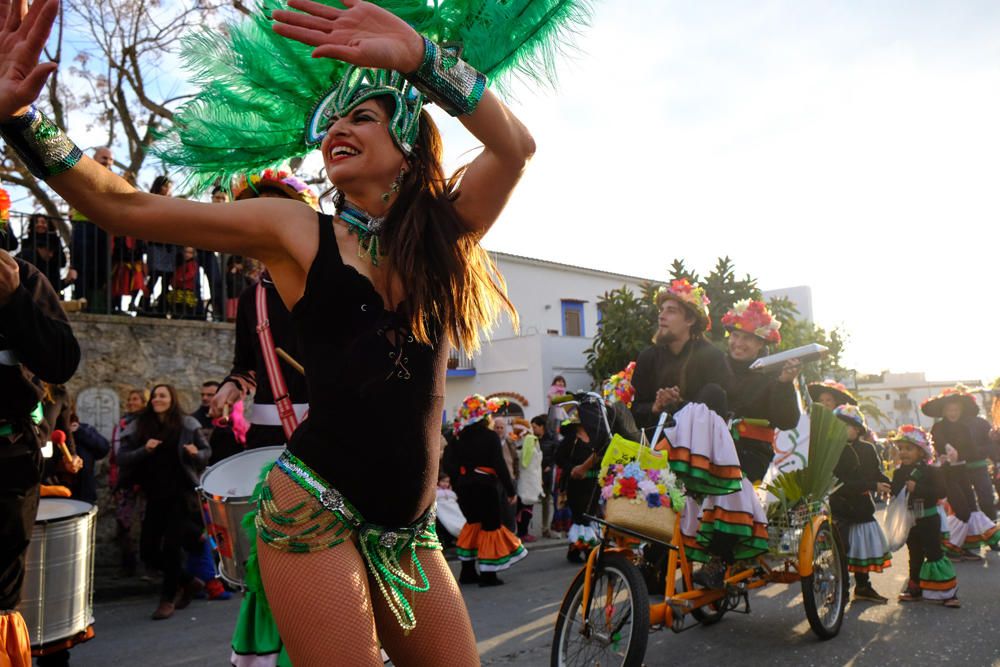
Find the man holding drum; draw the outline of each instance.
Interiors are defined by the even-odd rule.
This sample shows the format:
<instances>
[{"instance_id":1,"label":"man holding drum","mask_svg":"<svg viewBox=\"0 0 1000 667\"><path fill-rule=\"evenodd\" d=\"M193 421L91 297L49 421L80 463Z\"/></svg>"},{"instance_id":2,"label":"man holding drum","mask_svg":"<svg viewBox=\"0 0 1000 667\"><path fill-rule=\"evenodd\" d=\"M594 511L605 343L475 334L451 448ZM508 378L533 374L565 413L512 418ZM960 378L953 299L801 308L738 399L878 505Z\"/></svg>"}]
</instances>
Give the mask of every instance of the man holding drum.
<instances>
[{"instance_id":1,"label":"man holding drum","mask_svg":"<svg viewBox=\"0 0 1000 667\"><path fill-rule=\"evenodd\" d=\"M41 382L64 383L72 377L80 361L80 349L52 286L33 266L0 250L0 661L19 667L30 667L31 659L27 628L16 608L19 602L24 575L24 559L34 525L38 502L42 459L40 445L49 435L42 432Z\"/></svg>"}]
</instances>

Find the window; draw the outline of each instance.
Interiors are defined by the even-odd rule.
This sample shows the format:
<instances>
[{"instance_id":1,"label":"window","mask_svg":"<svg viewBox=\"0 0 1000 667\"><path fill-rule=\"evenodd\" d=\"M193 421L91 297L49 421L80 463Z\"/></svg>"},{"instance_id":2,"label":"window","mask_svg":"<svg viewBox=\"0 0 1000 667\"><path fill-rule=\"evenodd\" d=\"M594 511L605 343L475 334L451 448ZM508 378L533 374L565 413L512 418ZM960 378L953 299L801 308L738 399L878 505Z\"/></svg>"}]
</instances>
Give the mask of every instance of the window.
<instances>
[{"instance_id":1,"label":"window","mask_svg":"<svg viewBox=\"0 0 1000 667\"><path fill-rule=\"evenodd\" d=\"M563 336L585 336L583 305L583 301L571 300L562 300L561 304L562 308L562 314Z\"/></svg>"}]
</instances>

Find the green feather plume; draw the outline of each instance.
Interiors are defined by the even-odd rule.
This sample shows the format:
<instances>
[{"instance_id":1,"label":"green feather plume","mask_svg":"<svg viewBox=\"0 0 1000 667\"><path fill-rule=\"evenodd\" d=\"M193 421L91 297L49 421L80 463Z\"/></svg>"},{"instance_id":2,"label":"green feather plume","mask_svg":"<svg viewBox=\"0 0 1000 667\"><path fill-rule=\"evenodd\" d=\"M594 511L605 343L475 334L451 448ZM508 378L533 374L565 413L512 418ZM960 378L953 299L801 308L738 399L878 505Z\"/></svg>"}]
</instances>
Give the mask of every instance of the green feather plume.
<instances>
[{"instance_id":1,"label":"green feather plume","mask_svg":"<svg viewBox=\"0 0 1000 667\"><path fill-rule=\"evenodd\" d=\"M259 0L253 15L218 32L201 31L184 39L181 58L201 91L175 114L173 127L161 135L151 151L166 164L182 167L187 174L186 186L197 193L217 183L229 184L235 176L257 172L310 152L303 139L306 120L319 100L340 80L348 66L337 60L310 57L313 48L280 36L271 29L270 12L288 7L285 0ZM374 2L405 20L420 33L441 44L461 46L463 59L488 77L493 88L508 97L514 80L555 85L555 61L570 40L590 19L589 0L378 0ZM342 7L336 0L319 0L331 6Z\"/></svg>"}]
</instances>

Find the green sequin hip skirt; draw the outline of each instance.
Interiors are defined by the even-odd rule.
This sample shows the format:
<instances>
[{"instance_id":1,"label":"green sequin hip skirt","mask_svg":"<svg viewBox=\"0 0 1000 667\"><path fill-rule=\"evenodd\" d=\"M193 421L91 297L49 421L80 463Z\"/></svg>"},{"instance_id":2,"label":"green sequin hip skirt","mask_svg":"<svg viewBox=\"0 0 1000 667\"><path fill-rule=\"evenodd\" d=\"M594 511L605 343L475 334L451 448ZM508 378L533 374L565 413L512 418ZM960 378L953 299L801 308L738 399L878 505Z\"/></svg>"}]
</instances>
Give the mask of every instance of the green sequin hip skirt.
<instances>
[{"instance_id":1,"label":"green sequin hip skirt","mask_svg":"<svg viewBox=\"0 0 1000 667\"><path fill-rule=\"evenodd\" d=\"M404 527L386 527L371 523L339 492L286 449L265 474L255 493L256 509L244 519L243 526L250 538L251 553L247 563L246 592L233 638L234 657L280 653L278 665L287 664L262 585L257 550L257 537L268 547L291 553L309 553L335 547L349 540L354 541L372 578L402 628L407 631L416 627L416 618L407 596L429 591L429 581L419 560L417 549L442 549L436 534L436 513L433 505L416 522ZM268 482L268 475L280 471L311 496L288 507L280 507ZM408 554L410 562L405 568L402 562Z\"/></svg>"}]
</instances>

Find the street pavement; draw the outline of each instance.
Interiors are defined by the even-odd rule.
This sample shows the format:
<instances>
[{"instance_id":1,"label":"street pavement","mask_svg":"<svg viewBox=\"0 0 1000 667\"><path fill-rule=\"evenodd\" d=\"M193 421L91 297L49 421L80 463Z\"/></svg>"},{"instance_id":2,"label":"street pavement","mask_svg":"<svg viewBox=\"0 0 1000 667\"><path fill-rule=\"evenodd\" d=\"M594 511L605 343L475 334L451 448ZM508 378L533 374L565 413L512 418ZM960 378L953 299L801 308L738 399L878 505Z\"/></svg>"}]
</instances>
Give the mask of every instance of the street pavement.
<instances>
[{"instance_id":1,"label":"street pavement","mask_svg":"<svg viewBox=\"0 0 1000 667\"><path fill-rule=\"evenodd\" d=\"M792 665L798 667L821 666L950 665L1000 667L1000 553L988 553L984 563L956 563L963 608L955 610L928 603L873 605L866 603L850 604L840 636L822 643L812 634L805 619L799 587L776 585L751 593L751 615L731 614L712 627L695 627L678 635L664 629L651 634L645 662L647 666ZM72 650L71 664L77 667L117 665L172 666L228 666L228 640L238 609L238 598L215 602L197 601L168 621L152 622L149 617L156 604L155 595L100 601L95 606L97 638ZM528 557L503 576L506 585L496 588L463 587L484 665L548 666L555 616L564 593L578 568L566 562L562 545L551 543L534 548ZM872 578L875 588L892 599L905 579L906 550L902 550L893 569Z\"/></svg>"}]
</instances>

